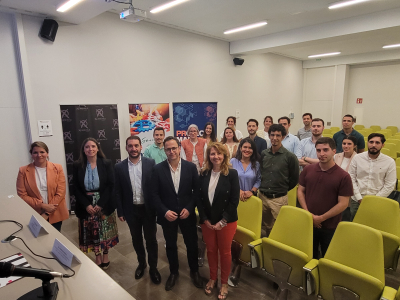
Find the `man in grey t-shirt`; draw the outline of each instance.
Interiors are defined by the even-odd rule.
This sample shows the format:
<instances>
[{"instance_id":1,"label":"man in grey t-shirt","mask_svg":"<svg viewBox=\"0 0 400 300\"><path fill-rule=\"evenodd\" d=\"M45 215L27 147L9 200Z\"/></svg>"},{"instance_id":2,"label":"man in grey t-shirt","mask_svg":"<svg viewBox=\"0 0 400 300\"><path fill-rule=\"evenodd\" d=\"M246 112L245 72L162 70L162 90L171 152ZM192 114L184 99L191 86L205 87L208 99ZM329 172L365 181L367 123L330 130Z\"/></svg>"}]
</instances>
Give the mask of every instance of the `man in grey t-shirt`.
<instances>
[{"instance_id":1,"label":"man in grey t-shirt","mask_svg":"<svg viewBox=\"0 0 400 300\"><path fill-rule=\"evenodd\" d=\"M312 131L311 127L312 115L311 113L304 113L302 117L303 121L304 127L300 129L299 130L296 136L301 140L312 136Z\"/></svg>"}]
</instances>

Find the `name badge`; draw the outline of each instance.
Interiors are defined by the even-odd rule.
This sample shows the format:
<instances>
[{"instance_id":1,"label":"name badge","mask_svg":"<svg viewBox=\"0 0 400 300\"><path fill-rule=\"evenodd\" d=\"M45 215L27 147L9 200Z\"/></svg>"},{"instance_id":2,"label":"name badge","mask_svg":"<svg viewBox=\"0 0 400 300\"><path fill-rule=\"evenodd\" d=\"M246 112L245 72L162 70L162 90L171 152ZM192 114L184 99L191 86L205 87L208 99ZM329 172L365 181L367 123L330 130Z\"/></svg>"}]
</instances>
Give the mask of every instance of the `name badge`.
<instances>
[{"instance_id":1,"label":"name badge","mask_svg":"<svg viewBox=\"0 0 400 300\"><path fill-rule=\"evenodd\" d=\"M81 261L64 245L57 239L55 239L52 250L52 254L63 264L69 267L71 267L73 262L75 262L81 264Z\"/></svg>"},{"instance_id":2,"label":"name badge","mask_svg":"<svg viewBox=\"0 0 400 300\"><path fill-rule=\"evenodd\" d=\"M40 223L36 218L34 215L32 215L29 223L28 226L32 233L35 237L36 238L38 237L40 233L45 234L49 233L46 230Z\"/></svg>"}]
</instances>

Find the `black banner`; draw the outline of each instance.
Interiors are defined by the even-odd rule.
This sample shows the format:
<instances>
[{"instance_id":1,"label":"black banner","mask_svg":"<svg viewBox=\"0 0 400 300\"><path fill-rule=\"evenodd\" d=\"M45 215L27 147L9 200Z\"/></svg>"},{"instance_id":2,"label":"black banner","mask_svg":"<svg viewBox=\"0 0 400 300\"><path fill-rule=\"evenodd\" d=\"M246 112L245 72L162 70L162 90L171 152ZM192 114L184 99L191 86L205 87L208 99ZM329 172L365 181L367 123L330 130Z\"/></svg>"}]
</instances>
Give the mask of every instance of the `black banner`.
<instances>
[{"instance_id":1,"label":"black banner","mask_svg":"<svg viewBox=\"0 0 400 300\"><path fill-rule=\"evenodd\" d=\"M101 145L103 151L107 158L111 160L115 164L121 161L120 150L119 127L117 105L60 105L63 133L64 145L66 158L68 185L69 183L71 211L75 210L75 200L73 184L73 162L79 158L79 153L82 142L89 137L95 138Z\"/></svg>"}]
</instances>

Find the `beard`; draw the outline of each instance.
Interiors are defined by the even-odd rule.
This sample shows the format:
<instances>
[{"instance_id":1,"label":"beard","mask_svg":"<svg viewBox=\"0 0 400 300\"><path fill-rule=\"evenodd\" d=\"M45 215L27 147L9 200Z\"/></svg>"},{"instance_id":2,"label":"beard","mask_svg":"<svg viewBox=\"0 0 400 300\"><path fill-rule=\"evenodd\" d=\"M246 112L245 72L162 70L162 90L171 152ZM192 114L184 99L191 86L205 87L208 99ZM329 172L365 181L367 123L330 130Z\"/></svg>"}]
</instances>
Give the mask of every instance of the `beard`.
<instances>
[{"instance_id":1,"label":"beard","mask_svg":"<svg viewBox=\"0 0 400 300\"><path fill-rule=\"evenodd\" d=\"M380 153L380 150L372 149L368 149L368 153L372 155L375 155Z\"/></svg>"},{"instance_id":2,"label":"beard","mask_svg":"<svg viewBox=\"0 0 400 300\"><path fill-rule=\"evenodd\" d=\"M129 157L135 159L139 157L140 156L140 152L136 153L138 154L131 153L133 154L129 153Z\"/></svg>"}]
</instances>

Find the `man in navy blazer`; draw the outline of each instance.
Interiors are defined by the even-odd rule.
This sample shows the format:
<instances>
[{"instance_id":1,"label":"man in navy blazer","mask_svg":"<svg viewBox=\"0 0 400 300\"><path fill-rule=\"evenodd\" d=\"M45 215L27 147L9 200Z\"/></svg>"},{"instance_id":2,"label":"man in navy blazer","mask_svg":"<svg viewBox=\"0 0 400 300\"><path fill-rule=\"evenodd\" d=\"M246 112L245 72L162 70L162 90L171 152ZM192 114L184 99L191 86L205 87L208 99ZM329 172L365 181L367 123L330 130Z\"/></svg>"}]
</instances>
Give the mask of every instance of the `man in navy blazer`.
<instances>
[{"instance_id":1,"label":"man in navy blazer","mask_svg":"<svg viewBox=\"0 0 400 300\"><path fill-rule=\"evenodd\" d=\"M135 278L139 279L144 275L144 271L146 267L146 254L143 243L142 228L146 242L148 258L148 263L150 267L149 273L153 283L158 284L161 282L161 276L157 269L158 255L158 248L156 236L157 227L156 222L156 213L151 207L150 202L151 198L150 185L151 176L155 161L152 159L141 156L142 147L140 138L136 136L129 136L126 141L126 147L129 157L115 166L115 197L117 204L117 211L119 218L122 222L126 220L130 229L133 245L136 252L139 264L135 272Z\"/></svg>"},{"instance_id":2,"label":"man in navy blazer","mask_svg":"<svg viewBox=\"0 0 400 300\"><path fill-rule=\"evenodd\" d=\"M182 233L187 250L187 256L191 277L195 286L199 288L203 287L202 279L199 274L198 269L198 243L195 208L199 191L199 180L196 166L192 163L180 158L181 147L178 139L174 137L167 137L164 141L164 149L168 159L158 164L154 168L151 181L153 194L152 201L153 206L157 211L157 222L162 226L164 236L166 243L166 251L170 266L170 275L166 283L165 289L168 291L172 289L179 274L178 272L179 268L177 243L178 225Z\"/></svg>"}]
</instances>

